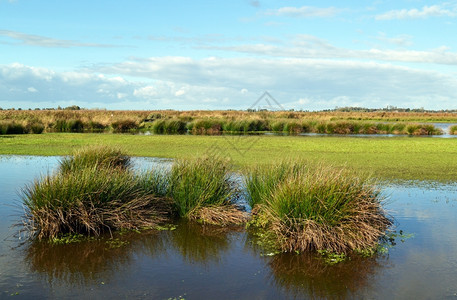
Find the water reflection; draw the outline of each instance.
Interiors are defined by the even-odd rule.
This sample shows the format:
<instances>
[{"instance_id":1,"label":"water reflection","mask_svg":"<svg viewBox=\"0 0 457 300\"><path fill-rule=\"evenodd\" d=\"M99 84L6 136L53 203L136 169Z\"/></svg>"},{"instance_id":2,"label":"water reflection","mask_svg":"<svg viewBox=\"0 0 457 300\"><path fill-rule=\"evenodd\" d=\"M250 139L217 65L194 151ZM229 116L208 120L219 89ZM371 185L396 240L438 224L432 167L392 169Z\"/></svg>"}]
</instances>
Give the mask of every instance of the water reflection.
<instances>
[{"instance_id":1,"label":"water reflection","mask_svg":"<svg viewBox=\"0 0 457 300\"><path fill-rule=\"evenodd\" d=\"M79 242L67 244L51 244L47 242L34 241L27 245L25 249L25 261L31 272L35 272L42 275L47 282L52 285L53 282L59 281L59 284L65 284L71 286L82 286L108 280L118 272L121 272L129 267L135 261L134 257L140 253L152 256L163 254L166 248L164 237L156 233L145 233L141 234L133 233L116 235L112 238L106 237L98 240Z\"/></svg>"},{"instance_id":2,"label":"water reflection","mask_svg":"<svg viewBox=\"0 0 457 300\"><path fill-rule=\"evenodd\" d=\"M227 228L209 225L204 225L192 222L181 221L178 225L177 229L170 233L170 237L172 245L182 257L183 260L194 265L196 263L204 265L220 262L222 256L230 247L230 237L233 232L233 228Z\"/></svg>"},{"instance_id":3,"label":"water reflection","mask_svg":"<svg viewBox=\"0 0 457 300\"><path fill-rule=\"evenodd\" d=\"M220 265L223 269L227 268L225 257L229 256L237 239L242 241L243 247L236 248L234 256L241 259L228 262L235 268L242 268L245 260L257 261L265 266L266 270L265 282L269 282L271 288L291 297L301 298L305 295L318 298L356 296L361 290L369 289L375 275L389 264L387 259L354 257L350 261L330 266L317 256L312 254L283 254L270 257L261 257L255 240L241 228L222 228L181 221L177 225L176 230L159 232L131 233L115 236L114 243L108 238L92 241L62 245L53 245L43 242L32 242L25 249L25 261L31 272L39 274L51 287L56 285L77 288L82 288L102 282L114 281L137 265L149 262L167 262L168 274L159 266L156 272L165 279L170 280L169 285L173 285L176 280L173 274L182 264L198 266L208 269ZM144 274L134 274L134 278ZM226 274L230 279L230 274Z\"/></svg>"},{"instance_id":4,"label":"water reflection","mask_svg":"<svg viewBox=\"0 0 457 300\"><path fill-rule=\"evenodd\" d=\"M369 288L374 282L373 277L388 265L388 260L381 258L374 258L352 257L351 260L333 265L328 265L324 260L317 256L312 254L282 254L270 258L268 264L270 268L270 283L284 291L284 293L294 297L300 298L304 295L313 298L344 298L360 294L361 291Z\"/></svg>"}]
</instances>

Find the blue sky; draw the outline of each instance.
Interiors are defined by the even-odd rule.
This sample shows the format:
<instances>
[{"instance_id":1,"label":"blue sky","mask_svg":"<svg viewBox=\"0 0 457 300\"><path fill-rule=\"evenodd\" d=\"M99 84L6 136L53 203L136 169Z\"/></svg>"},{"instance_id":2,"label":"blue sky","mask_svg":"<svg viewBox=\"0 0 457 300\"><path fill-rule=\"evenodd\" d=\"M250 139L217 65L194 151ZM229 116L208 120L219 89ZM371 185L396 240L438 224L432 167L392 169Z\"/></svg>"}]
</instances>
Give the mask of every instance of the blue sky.
<instances>
[{"instance_id":1,"label":"blue sky","mask_svg":"<svg viewBox=\"0 0 457 300\"><path fill-rule=\"evenodd\" d=\"M77 105L90 108L125 109L248 109L266 90L286 109L318 110L344 106L383 107L390 105L401 107L436 109L457 109L457 1L306 1L280 0L274 1L252 0L212 1L120 1L0 0L0 108L38 108Z\"/></svg>"}]
</instances>

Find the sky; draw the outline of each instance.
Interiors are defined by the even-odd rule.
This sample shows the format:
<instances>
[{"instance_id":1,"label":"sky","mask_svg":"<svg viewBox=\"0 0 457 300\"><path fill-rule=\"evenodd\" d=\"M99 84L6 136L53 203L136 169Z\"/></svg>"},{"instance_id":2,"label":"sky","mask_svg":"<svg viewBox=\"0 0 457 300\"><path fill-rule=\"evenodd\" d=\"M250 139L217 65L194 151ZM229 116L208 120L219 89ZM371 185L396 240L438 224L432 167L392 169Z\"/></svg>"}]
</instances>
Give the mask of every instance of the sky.
<instances>
[{"instance_id":1,"label":"sky","mask_svg":"<svg viewBox=\"0 0 457 300\"><path fill-rule=\"evenodd\" d=\"M432 109L457 109L457 1L383 0L350 1L240 0L221 1L197 0L191 1L89 0L0 0L0 107L28 109L76 105L86 108L137 110L171 109L180 110L213 110L263 108L260 98L267 91L275 101L269 102L284 109L319 110L350 106L381 108L389 106Z\"/></svg>"}]
</instances>

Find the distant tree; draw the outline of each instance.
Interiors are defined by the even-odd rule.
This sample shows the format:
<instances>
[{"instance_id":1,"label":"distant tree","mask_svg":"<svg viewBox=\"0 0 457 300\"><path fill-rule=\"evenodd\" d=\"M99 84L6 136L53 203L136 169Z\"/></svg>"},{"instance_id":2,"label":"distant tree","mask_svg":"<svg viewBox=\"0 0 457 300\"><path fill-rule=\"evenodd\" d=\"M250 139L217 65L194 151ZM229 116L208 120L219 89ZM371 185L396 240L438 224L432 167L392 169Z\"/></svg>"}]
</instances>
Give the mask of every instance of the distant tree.
<instances>
[{"instance_id":1,"label":"distant tree","mask_svg":"<svg viewBox=\"0 0 457 300\"><path fill-rule=\"evenodd\" d=\"M73 106L69 106L63 109L67 110L78 110L82 109L80 107L76 105L71 105Z\"/></svg>"}]
</instances>

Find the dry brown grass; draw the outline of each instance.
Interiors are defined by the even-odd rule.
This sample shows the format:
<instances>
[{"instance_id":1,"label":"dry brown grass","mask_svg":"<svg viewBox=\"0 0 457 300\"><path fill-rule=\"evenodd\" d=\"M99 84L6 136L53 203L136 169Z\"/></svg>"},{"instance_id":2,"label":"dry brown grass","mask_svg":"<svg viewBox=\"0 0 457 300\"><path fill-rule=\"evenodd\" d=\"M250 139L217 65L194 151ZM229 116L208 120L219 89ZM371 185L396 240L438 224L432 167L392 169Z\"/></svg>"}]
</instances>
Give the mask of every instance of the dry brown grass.
<instances>
[{"instance_id":1,"label":"dry brown grass","mask_svg":"<svg viewBox=\"0 0 457 300\"><path fill-rule=\"evenodd\" d=\"M344 218L341 223L335 226L324 224L308 219L291 219L286 222L274 216L270 212L271 220L271 229L278 238L281 249L284 252L325 250L336 253L350 253L355 250L374 248L377 246L380 237L384 235L387 229L393 223L381 211L381 206L371 201L359 201L357 207L354 207L352 212L348 212L348 217Z\"/></svg>"},{"instance_id":2,"label":"dry brown grass","mask_svg":"<svg viewBox=\"0 0 457 300\"><path fill-rule=\"evenodd\" d=\"M190 214L189 218L195 220L200 221L206 224L218 225L220 226L243 225L248 221L249 217L247 213L240 210L233 205L225 205L221 206L210 206L200 207Z\"/></svg>"}]
</instances>

